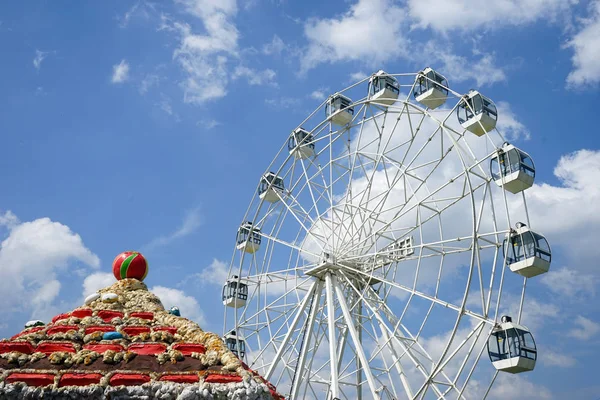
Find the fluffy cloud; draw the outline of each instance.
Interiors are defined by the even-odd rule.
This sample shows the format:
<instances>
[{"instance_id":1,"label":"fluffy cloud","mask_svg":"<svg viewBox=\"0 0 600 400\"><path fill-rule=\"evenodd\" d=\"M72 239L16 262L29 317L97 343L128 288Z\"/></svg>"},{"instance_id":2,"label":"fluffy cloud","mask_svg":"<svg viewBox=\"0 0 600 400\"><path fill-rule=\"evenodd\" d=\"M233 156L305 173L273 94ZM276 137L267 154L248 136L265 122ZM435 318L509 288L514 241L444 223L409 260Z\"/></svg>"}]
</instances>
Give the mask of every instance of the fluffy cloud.
<instances>
[{"instance_id":1,"label":"fluffy cloud","mask_svg":"<svg viewBox=\"0 0 600 400\"><path fill-rule=\"evenodd\" d=\"M506 80L506 76L502 68L496 65L494 54L481 54L479 59L470 59L464 56L456 55L446 48L430 40L425 47L425 54L434 55L420 62L427 63L433 60L441 64L440 68L451 81L460 82L471 80L475 81L478 86L490 85L496 83ZM414 58L421 58L416 52Z\"/></svg>"},{"instance_id":2,"label":"fluffy cloud","mask_svg":"<svg viewBox=\"0 0 600 400\"><path fill-rule=\"evenodd\" d=\"M276 35L275 34L272 40L272 41L262 46L262 53L266 55L279 55L286 49L286 45L280 37Z\"/></svg>"},{"instance_id":3,"label":"fluffy cloud","mask_svg":"<svg viewBox=\"0 0 600 400\"><path fill-rule=\"evenodd\" d=\"M228 277L228 265L224 262L217 259L213 259L212 263L208 267L204 268L201 272L195 275L201 284L206 284L206 283L220 286L224 284Z\"/></svg>"},{"instance_id":4,"label":"fluffy cloud","mask_svg":"<svg viewBox=\"0 0 600 400\"><path fill-rule=\"evenodd\" d=\"M562 252L578 266L578 273L585 271L595 271L595 262L600 256L600 249L597 245L596 239L600 233L600 187L597 182L600 178L600 151L586 150L580 150L561 157L554 170L554 175L560 180L560 185L553 185L545 183L538 183L527 191L527 202L533 228L546 236L552 246L560 246Z\"/></svg>"},{"instance_id":5,"label":"fluffy cloud","mask_svg":"<svg viewBox=\"0 0 600 400\"><path fill-rule=\"evenodd\" d=\"M15 215L9 211L0 217L0 225L8 229L8 237L2 241L0 249L0 293L12 293L3 299L3 306L0 313L9 313L18 309L25 310L39 310L45 308L55 300L59 294L61 285L57 278L58 273L74 262L81 263L96 269L100 263L99 258L85 246L80 236L72 231L68 226L53 221L48 218L42 218L29 222L20 222Z\"/></svg>"},{"instance_id":6,"label":"fluffy cloud","mask_svg":"<svg viewBox=\"0 0 600 400\"><path fill-rule=\"evenodd\" d=\"M239 33L232 19L237 14L237 5L235 0L218 1L212 0L176 0L188 13L200 19L204 27L205 33L201 34L194 33L190 25L176 22L171 25L165 24L170 29L180 33L180 45L174 53L174 57L180 65L187 77L181 85L184 91L184 101L188 103L199 104L225 96L227 92L226 88L229 80L228 65L230 58L237 57Z\"/></svg>"},{"instance_id":7,"label":"fluffy cloud","mask_svg":"<svg viewBox=\"0 0 600 400\"><path fill-rule=\"evenodd\" d=\"M564 268L553 268L548 273L543 275L540 280L542 284L546 285L550 291L559 296L572 299L584 299L595 295L598 280L597 276L590 274L583 273L575 269L563 267Z\"/></svg>"},{"instance_id":8,"label":"fluffy cloud","mask_svg":"<svg viewBox=\"0 0 600 400\"><path fill-rule=\"evenodd\" d=\"M97 272L86 277L83 282L83 298L101 289L111 285L115 282L115 276L111 273Z\"/></svg>"},{"instance_id":9,"label":"fluffy cloud","mask_svg":"<svg viewBox=\"0 0 600 400\"><path fill-rule=\"evenodd\" d=\"M600 52L600 1L596 0L591 3L589 7L590 13L589 17L584 20L581 30L567 43L567 47L573 48L574 53L572 60L574 69L570 73L567 78L567 84L572 87L582 86L588 84L597 84L600 80L600 59L597 57Z\"/></svg>"},{"instance_id":10,"label":"fluffy cloud","mask_svg":"<svg viewBox=\"0 0 600 400\"><path fill-rule=\"evenodd\" d=\"M34 66L38 71L41 67L42 61L44 60L49 53L48 52L44 52L36 49L36 54L34 58L33 63Z\"/></svg>"},{"instance_id":11,"label":"fluffy cloud","mask_svg":"<svg viewBox=\"0 0 600 400\"><path fill-rule=\"evenodd\" d=\"M328 63L340 61L361 60L372 66L376 65L405 53L408 42L403 36L402 27L405 20L405 12L391 0L359 0L356 4L352 5L349 11L339 17L321 19L317 18L308 20L304 27L304 33L309 43L301 62L301 69L305 71L322 63ZM385 51L382 51L382 44L385 44Z\"/></svg>"},{"instance_id":12,"label":"fluffy cloud","mask_svg":"<svg viewBox=\"0 0 600 400\"><path fill-rule=\"evenodd\" d=\"M176 289L159 286L155 286L149 289L154 294L159 297L165 309L169 309L174 306L177 306L180 310L182 316L191 320L197 323L202 327L206 323L204 314L198 302L194 297L186 295L183 291Z\"/></svg>"},{"instance_id":13,"label":"fluffy cloud","mask_svg":"<svg viewBox=\"0 0 600 400\"><path fill-rule=\"evenodd\" d=\"M415 25L422 28L431 28L438 31L446 31L454 29L470 30L482 27L515 26L527 24L542 19L553 19L570 8L576 1L568 0L500 0L492 2L476 4L468 0L408 0L408 6L411 17L416 21Z\"/></svg>"},{"instance_id":14,"label":"fluffy cloud","mask_svg":"<svg viewBox=\"0 0 600 400\"><path fill-rule=\"evenodd\" d=\"M508 102L500 101L496 103L498 114L501 115L497 123L497 128L499 132L501 132L508 141L513 141L521 139L527 140L530 139L530 132L517 118Z\"/></svg>"},{"instance_id":15,"label":"fluffy cloud","mask_svg":"<svg viewBox=\"0 0 600 400\"><path fill-rule=\"evenodd\" d=\"M327 96L325 90L320 89L318 90L313 90L315 91L311 92L310 97L311 98L315 100L324 100Z\"/></svg>"},{"instance_id":16,"label":"fluffy cloud","mask_svg":"<svg viewBox=\"0 0 600 400\"><path fill-rule=\"evenodd\" d=\"M568 367L573 367L576 363L576 359L569 355L554 351L546 348L541 351L539 356L542 363L548 366L561 367L563 368Z\"/></svg>"},{"instance_id":17,"label":"fluffy cloud","mask_svg":"<svg viewBox=\"0 0 600 400\"><path fill-rule=\"evenodd\" d=\"M111 79L112 83L121 83L127 81L129 77L129 65L126 60L123 59L120 63L113 66L113 72L112 77Z\"/></svg>"},{"instance_id":18,"label":"fluffy cloud","mask_svg":"<svg viewBox=\"0 0 600 400\"><path fill-rule=\"evenodd\" d=\"M237 66L234 70L232 76L233 79L246 78L248 83L251 85L263 85L267 84L277 86L276 82L274 81L276 74L272 69L267 69L260 71L250 68L243 66Z\"/></svg>"},{"instance_id":19,"label":"fluffy cloud","mask_svg":"<svg viewBox=\"0 0 600 400\"><path fill-rule=\"evenodd\" d=\"M187 211L179 227L175 231L170 234L157 237L147 244L142 247L142 248L147 250L166 245L173 241L189 235L196 231L197 228L201 226L202 222L202 216L200 212L200 207L195 208ZM167 103L162 105L162 107L168 106L169 107L163 110L168 113L169 109L172 112L170 105Z\"/></svg>"},{"instance_id":20,"label":"fluffy cloud","mask_svg":"<svg viewBox=\"0 0 600 400\"><path fill-rule=\"evenodd\" d=\"M588 340L596 335L600 332L600 324L593 321L580 315L578 315L575 320L575 325L577 325L566 334L569 336L584 341Z\"/></svg>"}]
</instances>

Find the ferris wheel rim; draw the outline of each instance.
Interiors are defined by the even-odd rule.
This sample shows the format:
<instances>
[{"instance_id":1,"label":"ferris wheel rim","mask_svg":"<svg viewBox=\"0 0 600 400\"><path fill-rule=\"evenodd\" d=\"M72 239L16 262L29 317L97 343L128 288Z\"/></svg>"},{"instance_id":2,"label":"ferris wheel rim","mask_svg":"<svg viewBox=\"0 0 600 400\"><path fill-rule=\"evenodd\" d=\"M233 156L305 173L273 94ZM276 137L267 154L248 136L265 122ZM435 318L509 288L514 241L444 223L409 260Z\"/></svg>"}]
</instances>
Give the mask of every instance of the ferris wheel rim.
<instances>
[{"instance_id":1,"label":"ferris wheel rim","mask_svg":"<svg viewBox=\"0 0 600 400\"><path fill-rule=\"evenodd\" d=\"M451 336L442 354L439 358L439 360L436 364L438 367L444 359L444 358L450 350L450 346L458 328L460 322L464 315L469 315L475 318L480 318L481 329L478 328L477 337L479 337L483 331L486 324L494 325L498 312L497 308L496 310L494 320L489 319L488 317L482 316L478 316L468 313L470 312L463 313L465 311L465 306L470 288L471 284L471 278L473 274L475 267L475 255L478 250L476 244L481 237L481 236L478 232L478 227L477 211L474 198L471 180L471 172L469 167L468 169L461 156L462 167L463 165L463 171L460 173L465 175L465 182L469 183L470 191L469 189L471 208L471 212L473 229L471 237L469 238L472 242L470 251L471 255L471 259L469 263L469 268L468 277L465 288L465 292L461 301L461 305L458 310L454 311L459 311L453 328ZM452 127L444 127L445 122L450 116L454 114L454 111L458 105L457 103L452 110L447 113L447 117L442 121L437 120L436 118L432 116L428 109L422 109L421 115L425 118L429 118L437 123L443 134L445 133L448 137L456 143L453 137L449 134L448 130L453 131ZM289 151L287 156L275 173L278 175L283 169L285 165L289 163L293 159L293 155ZM261 210L265 204L266 199L258 199L258 205L254 214L253 222L259 215ZM369 107L371 101L367 99L362 99L351 104L355 107L361 105ZM401 102L403 107L419 107L407 100L398 100L398 102ZM275 163L278 157L285 149L285 142L278 154L273 161L269 166L267 170L268 171L272 170L272 167ZM239 276L243 275L242 274L242 266L244 262L244 257L246 256L243 252L239 264ZM430 374L427 378L427 380L432 380L436 376L439 371L437 371L432 368ZM428 385L426 381L417 391L415 397L420 395L427 385ZM310 290L306 292L306 299L308 299L309 295L314 288L316 291L316 281L313 281L313 285L312 285ZM305 123L310 117L310 116L315 115L318 110L322 108L326 101L325 100L303 123ZM342 91L342 92L347 90L369 79L368 77L350 86ZM506 231L496 229L495 232L488 234L497 236L498 238L498 234L506 233ZM416 294L414 287L412 288L406 287L407 291L411 293L411 298ZM460 390L456 387L453 388L459 392L459 398L461 397L464 390L466 386L466 383ZM250 206L255 202L257 195L255 191L253 198L247 211L246 216L250 210ZM287 210L290 211L289 208L283 198L283 195L278 201L289 209ZM482 162L491 156L491 154L480 160L476 165L480 167ZM271 236L267 234L263 233L264 236L271 240L275 241L275 237ZM331 122L326 119L322 123L324 127L329 123L331 126ZM236 330L239 330L237 323L238 320L237 315L237 308L236 311ZM456 152L460 155L462 154L462 150L457 145L455 146L460 149ZM303 225L305 231L308 236L310 233L310 229L306 229ZM350 281L343 271L341 273L346 280ZM489 183L487 184L482 183L481 186L485 186L486 190L488 189ZM476 359L476 363L478 362L481 356L482 349L479 355ZM298 271L298 267L294 267L293 269L288 269L291 270ZM470 335L475 334L475 330L471 330ZM323 213L318 213L319 217L327 211L323 211ZM359 113L357 112L353 120L356 119ZM272 372L272 367L270 367L269 374L273 373ZM300 161L300 165L304 167L304 163ZM231 267L233 267L234 263L233 258L232 260ZM285 243L284 245L293 246L289 243ZM519 310L519 314L521 313L522 303ZM231 276L232 269L230 267L230 271L229 275ZM332 148L331 142L328 149ZM462 135L458 132L454 131L458 135ZM244 220L250 220L245 216ZM433 307L434 303L433 301L430 306ZM483 171L484 175L488 174L484 171ZM315 221L310 221L312 225ZM496 262L494 262L494 267L495 269ZM449 242L454 239L448 239ZM306 251L304 248L300 251ZM297 314L299 317L301 311ZM443 397L440 391L439 395ZM458 93L451 91L454 93L458 95ZM419 203L414 206L415 207L419 205ZM295 288L290 290L296 290L296 286ZM299 128L303 125L301 124L298 128ZM334 186L332 183L330 187ZM509 227L510 225L510 218L509 220ZM301 248L296 247L297 250ZM504 274L504 267L502 271ZM500 302L498 298L498 305ZM437 392L436 388L433 390ZM293 212L290 213L294 216ZM402 108L401 106L396 108ZM320 139L324 140L324 137ZM505 192L503 196L506 196ZM256 257L253 254L252 257ZM523 291L523 297L524 295L524 289ZM473 367L474 370L476 364ZM495 379L496 373L493 379ZM473 345L476 343L474 341ZM312 129L316 130L317 128ZM306 174L306 171L303 172ZM468 145L468 141L466 144ZM488 304L490 303L488 300ZM316 201L315 206L316 208ZM308 178L307 181L308 184ZM495 222L495 216L494 219ZM235 253L234 256L235 259Z\"/></svg>"}]
</instances>

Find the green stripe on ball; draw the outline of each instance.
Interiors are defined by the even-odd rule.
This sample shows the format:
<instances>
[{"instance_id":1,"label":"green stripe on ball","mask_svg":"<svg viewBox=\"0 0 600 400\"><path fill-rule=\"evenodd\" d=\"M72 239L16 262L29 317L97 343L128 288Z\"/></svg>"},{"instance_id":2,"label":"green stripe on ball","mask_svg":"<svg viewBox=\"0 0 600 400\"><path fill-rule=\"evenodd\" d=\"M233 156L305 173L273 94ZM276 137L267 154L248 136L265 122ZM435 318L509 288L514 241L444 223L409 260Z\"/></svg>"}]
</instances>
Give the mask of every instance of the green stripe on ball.
<instances>
[{"instance_id":1,"label":"green stripe on ball","mask_svg":"<svg viewBox=\"0 0 600 400\"><path fill-rule=\"evenodd\" d=\"M139 254L135 253L126 258L121 265L120 271L121 279L123 279L127 278L127 271L129 267L129 266L133 260L133 259Z\"/></svg>"}]
</instances>

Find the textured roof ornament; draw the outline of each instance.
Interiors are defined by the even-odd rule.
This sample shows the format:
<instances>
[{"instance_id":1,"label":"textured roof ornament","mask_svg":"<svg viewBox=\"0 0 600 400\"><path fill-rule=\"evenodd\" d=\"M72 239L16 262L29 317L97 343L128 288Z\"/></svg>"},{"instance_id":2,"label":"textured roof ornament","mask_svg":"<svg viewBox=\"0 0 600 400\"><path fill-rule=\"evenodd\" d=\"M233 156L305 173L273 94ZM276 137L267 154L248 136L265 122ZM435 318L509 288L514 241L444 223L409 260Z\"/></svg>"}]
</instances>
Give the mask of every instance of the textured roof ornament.
<instances>
[{"instance_id":1,"label":"textured roof ornament","mask_svg":"<svg viewBox=\"0 0 600 400\"><path fill-rule=\"evenodd\" d=\"M70 312L57 315L48 325L30 324L22 331L11 338L0 340L0 399L38 398L65 399L79 398L94 399L142 398L179 399L282 399L273 386L245 365L228 349L218 335L204 331L194 322L164 308L159 298L150 292L142 281L147 275L147 262L138 252L133 252L125 257L117 256L113 268L117 282L97 292L98 296L88 296L84 305ZM135 260L140 255L143 262ZM129 264L122 266L131 257Z\"/></svg>"}]
</instances>

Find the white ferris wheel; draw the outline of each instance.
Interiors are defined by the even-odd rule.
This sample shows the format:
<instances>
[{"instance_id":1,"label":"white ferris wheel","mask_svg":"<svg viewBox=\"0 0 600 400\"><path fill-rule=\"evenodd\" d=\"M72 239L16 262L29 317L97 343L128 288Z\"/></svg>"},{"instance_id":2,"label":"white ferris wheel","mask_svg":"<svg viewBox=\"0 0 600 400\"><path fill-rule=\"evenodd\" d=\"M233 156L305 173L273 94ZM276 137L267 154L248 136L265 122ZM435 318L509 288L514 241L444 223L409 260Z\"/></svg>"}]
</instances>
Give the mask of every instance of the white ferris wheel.
<instances>
[{"instance_id":1,"label":"white ferris wheel","mask_svg":"<svg viewBox=\"0 0 600 400\"><path fill-rule=\"evenodd\" d=\"M273 384L288 399L399 399L482 398L488 395L499 373L519 373L533 370L538 353L530 330L521 323L527 279L549 271L551 252L545 237L531 230L524 192L534 184L535 168L529 155L507 142L496 128L498 112L494 102L474 89L463 95L451 90L445 77L429 67L415 74L390 74L380 71L329 97L285 138L285 143L262 177L257 177L258 188L239 228L228 279L223 288L225 311L224 339L230 349Z\"/></svg>"}]
</instances>

